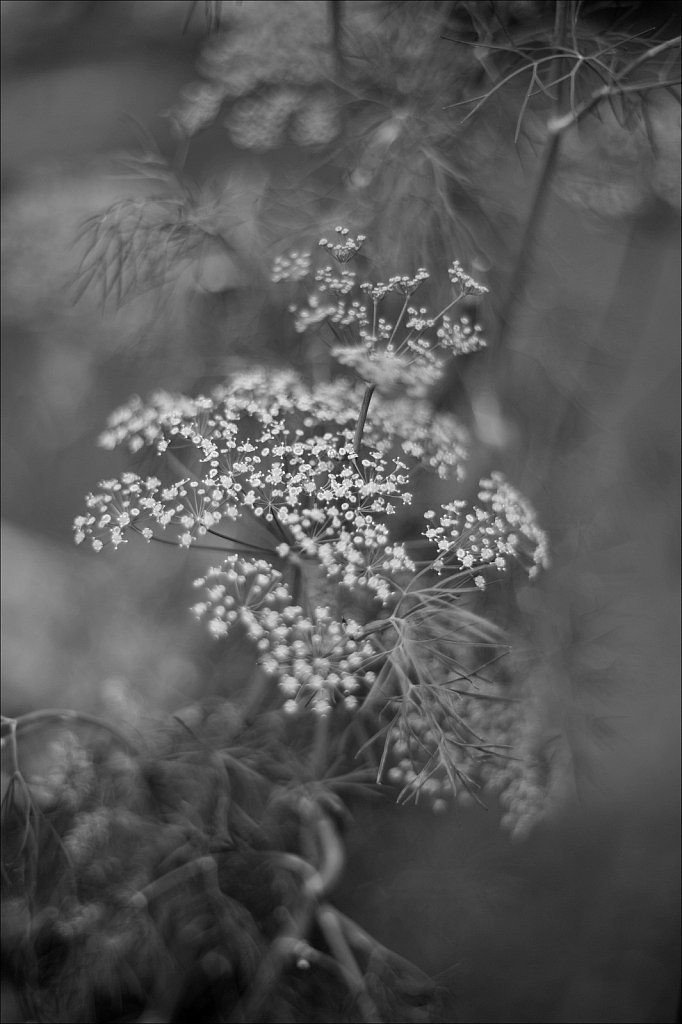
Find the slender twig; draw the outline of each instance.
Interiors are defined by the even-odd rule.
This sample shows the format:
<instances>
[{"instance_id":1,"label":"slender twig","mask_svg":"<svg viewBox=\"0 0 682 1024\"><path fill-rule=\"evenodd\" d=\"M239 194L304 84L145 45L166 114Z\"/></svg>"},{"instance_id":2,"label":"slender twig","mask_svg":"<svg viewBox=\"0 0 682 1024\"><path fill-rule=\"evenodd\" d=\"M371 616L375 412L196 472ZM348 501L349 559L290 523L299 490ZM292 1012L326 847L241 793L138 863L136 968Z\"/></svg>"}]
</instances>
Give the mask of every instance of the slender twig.
<instances>
[{"instance_id":1,"label":"slender twig","mask_svg":"<svg viewBox=\"0 0 682 1024\"><path fill-rule=\"evenodd\" d=\"M355 456L359 456L363 433L372 396L375 390L376 385L369 385L368 383L364 393L353 442Z\"/></svg>"},{"instance_id":2,"label":"slender twig","mask_svg":"<svg viewBox=\"0 0 682 1024\"><path fill-rule=\"evenodd\" d=\"M530 209L525 223L512 276L508 284L499 314L499 329L498 342L499 352L504 353L505 343L510 332L512 315L515 305L522 301L532 254L537 234L545 213L551 185L558 162L561 137L559 133L552 133L545 146ZM555 11L554 46L560 46L566 29L567 7L566 0L558 0ZM563 98L561 89L555 99L555 110L558 115Z\"/></svg>"},{"instance_id":3,"label":"slender twig","mask_svg":"<svg viewBox=\"0 0 682 1024\"><path fill-rule=\"evenodd\" d=\"M343 0L328 0L329 19L331 24L331 44L334 62L334 76L337 86L341 88L345 78L345 57L343 45Z\"/></svg>"},{"instance_id":4,"label":"slender twig","mask_svg":"<svg viewBox=\"0 0 682 1024\"><path fill-rule=\"evenodd\" d=\"M547 126L550 133L554 136L558 136L580 121L584 116L605 99L629 93L641 93L655 89L664 89L680 85L680 78L657 81L625 83L620 85L619 79L623 76L617 76L616 80L595 90L592 95L575 109L560 117L550 119ZM679 36L677 40L679 46Z\"/></svg>"}]
</instances>

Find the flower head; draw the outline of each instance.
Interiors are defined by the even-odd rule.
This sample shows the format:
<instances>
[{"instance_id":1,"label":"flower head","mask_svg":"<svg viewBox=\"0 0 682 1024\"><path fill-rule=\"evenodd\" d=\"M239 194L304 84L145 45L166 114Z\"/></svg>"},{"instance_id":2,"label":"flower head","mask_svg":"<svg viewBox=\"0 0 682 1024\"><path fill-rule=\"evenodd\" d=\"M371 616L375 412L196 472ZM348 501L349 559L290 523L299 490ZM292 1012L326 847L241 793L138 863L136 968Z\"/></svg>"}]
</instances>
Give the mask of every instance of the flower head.
<instances>
[{"instance_id":1,"label":"flower head","mask_svg":"<svg viewBox=\"0 0 682 1024\"><path fill-rule=\"evenodd\" d=\"M329 240L326 238L321 238L319 242L319 246L325 249L340 263L346 263L350 260L358 253L367 237L359 233L355 239L350 234L349 229L338 225L334 230L339 237L338 241Z\"/></svg>"},{"instance_id":2,"label":"flower head","mask_svg":"<svg viewBox=\"0 0 682 1024\"><path fill-rule=\"evenodd\" d=\"M504 701L495 681L480 673L482 652L500 645L500 632L469 607L495 576L518 564L532 577L548 564L548 543L530 504L500 473L481 480L475 506L456 499L426 513L422 540L405 540L406 514L423 471L460 478L467 458L468 436L454 415L434 411L428 393L442 373L446 359L481 347L480 330L465 317L455 320L448 311L463 297L485 291L454 262L449 273L456 297L437 314L413 300L429 275L424 269L374 284L359 281L347 264L365 240L338 227L338 241L320 241L340 265L315 267L309 254L298 251L276 261L273 278L298 282L311 275L314 285L305 303L291 310L300 333L327 324L334 332L333 356L356 373L356 380L340 376L312 387L294 372L254 369L236 374L210 394L191 397L156 392L147 403L136 397L112 415L100 441L106 449L121 445L136 453L146 449L158 458L159 473L145 477L132 472L102 482L74 523L76 543L89 541L95 551L126 544L131 535L222 551L223 560L195 582L202 593L193 610L213 637L246 636L265 675L272 679L283 711L310 709L323 717L364 703L370 711L378 701L390 716L379 775L400 783L402 799L427 793L436 807L488 784L487 765L504 757L503 727L486 731L479 703ZM503 712L490 717L499 726Z\"/></svg>"},{"instance_id":3,"label":"flower head","mask_svg":"<svg viewBox=\"0 0 682 1024\"><path fill-rule=\"evenodd\" d=\"M347 228L336 227L340 242L321 238L319 245L331 254L343 267L322 266L314 272L312 286L303 305L291 306L295 328L300 334L328 324L334 336L330 354L343 366L351 368L363 381L390 395L398 391L417 397L426 395L442 375L446 359L474 351L483 345L480 328L464 317L455 323L447 312L465 296L479 296L488 290L464 272L456 260L448 271L451 282L457 286L455 297L445 308L432 315L426 306L414 307L408 301L430 276L425 268L419 268L414 275L394 275L385 282L357 281L357 274L345 266L358 252L364 240L363 234L352 239ZM301 257L293 253L285 261L277 260L273 271L273 280L303 280ZM403 302L395 317L383 314L383 305L399 299Z\"/></svg>"},{"instance_id":4,"label":"flower head","mask_svg":"<svg viewBox=\"0 0 682 1024\"><path fill-rule=\"evenodd\" d=\"M444 505L436 524L427 526L423 535L436 545L439 553L434 565L438 572L479 570L490 566L504 572L512 562L520 563L532 578L549 564L547 534L539 527L535 512L529 502L498 472L480 482L478 497L480 505L465 513L465 502L454 502ZM432 511L425 514L428 521L434 520L436 514Z\"/></svg>"},{"instance_id":5,"label":"flower head","mask_svg":"<svg viewBox=\"0 0 682 1024\"><path fill-rule=\"evenodd\" d=\"M220 566L209 569L206 576L196 580L194 585L204 590L205 599L194 606L194 614L206 621L210 633L217 637L226 636L236 624L240 624L257 650L260 664L267 673L277 678L280 690L290 706L310 706L318 713L326 713L338 700L351 707L357 704L361 678L367 686L375 679L370 667L377 654L370 641L363 637L363 628L352 619L339 620L328 607L317 606L307 614L294 602L282 575L263 560L256 561L231 554Z\"/></svg>"}]
</instances>

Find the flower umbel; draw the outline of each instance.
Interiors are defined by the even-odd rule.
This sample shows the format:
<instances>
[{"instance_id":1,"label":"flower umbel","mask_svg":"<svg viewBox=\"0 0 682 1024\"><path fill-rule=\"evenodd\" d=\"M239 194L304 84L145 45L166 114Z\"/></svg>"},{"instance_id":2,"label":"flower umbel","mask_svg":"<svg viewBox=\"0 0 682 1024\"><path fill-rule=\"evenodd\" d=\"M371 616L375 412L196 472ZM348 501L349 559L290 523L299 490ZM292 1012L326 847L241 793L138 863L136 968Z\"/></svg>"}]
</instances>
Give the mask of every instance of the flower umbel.
<instances>
[{"instance_id":1,"label":"flower umbel","mask_svg":"<svg viewBox=\"0 0 682 1024\"><path fill-rule=\"evenodd\" d=\"M348 228L336 227L339 243L322 238L319 244L344 266L339 270L329 265L317 268L304 304L291 307L296 330L302 333L327 325L331 332L330 351L334 359L355 371L362 380L389 394L401 391L413 397L425 395L442 375L446 358L475 351L485 345L480 327L471 324L466 316L455 322L448 313L462 299L482 296L488 290L466 273L456 260L447 272L453 288L453 299L437 313L431 315L427 308L410 305L410 299L431 276L425 268L419 268L414 275L394 275L385 282L357 281L357 274L344 267L358 252L364 240L363 234L352 239ZM300 253L277 259L273 269L273 280L303 281ZM402 307L394 310L394 299L402 300ZM290 264L291 272L282 269Z\"/></svg>"},{"instance_id":2,"label":"flower umbel","mask_svg":"<svg viewBox=\"0 0 682 1024\"><path fill-rule=\"evenodd\" d=\"M424 268L377 283L360 282L349 265L365 238L338 227L338 240L319 243L337 264L314 267L311 255L299 251L277 261L272 277L302 287L313 278L307 304L292 309L297 331L324 325L333 332L332 355L362 380L337 377L312 387L293 371L248 370L237 374L210 394L193 397L156 392L147 403L136 397L110 417L101 445L150 452L158 461L158 472L147 477L130 472L102 482L75 523L75 542L89 541L95 551L128 543L131 537L220 552L222 559L195 581L201 593L193 610L214 639L236 638L250 647L270 700L281 712L336 723L358 714L383 742L376 779L399 784L401 799L429 797L435 808L487 785L486 765L502 765L509 754L503 729L486 725L486 712L509 701L506 684L495 677L494 667L506 651L501 632L475 609L491 582L516 567L532 577L548 564L548 543L529 502L498 472L481 481L474 507L458 499L426 512L422 535L415 538L410 510L416 488L422 491L429 475L460 480L466 464L469 437L454 415L433 410L427 394L450 356L463 356L481 345L480 331L466 316L454 321L449 311L462 299L485 292L455 261L449 270L453 299L435 315L413 298L430 276ZM363 758L373 758L374 739L363 745Z\"/></svg>"},{"instance_id":3,"label":"flower umbel","mask_svg":"<svg viewBox=\"0 0 682 1024\"><path fill-rule=\"evenodd\" d=\"M339 620L328 607L314 607L307 616L301 607L295 604L281 574L266 562L249 560L233 555L194 583L205 591L206 600L195 605L193 610L197 617L206 621L210 633L217 637L225 636L238 622L256 647L260 664L265 672L276 679L284 700L284 711L294 711L300 706L309 707L319 714L326 713L340 700L349 708L356 708L361 684L370 685L375 677L369 666L376 657L376 652L359 624L351 619Z\"/></svg>"}]
</instances>

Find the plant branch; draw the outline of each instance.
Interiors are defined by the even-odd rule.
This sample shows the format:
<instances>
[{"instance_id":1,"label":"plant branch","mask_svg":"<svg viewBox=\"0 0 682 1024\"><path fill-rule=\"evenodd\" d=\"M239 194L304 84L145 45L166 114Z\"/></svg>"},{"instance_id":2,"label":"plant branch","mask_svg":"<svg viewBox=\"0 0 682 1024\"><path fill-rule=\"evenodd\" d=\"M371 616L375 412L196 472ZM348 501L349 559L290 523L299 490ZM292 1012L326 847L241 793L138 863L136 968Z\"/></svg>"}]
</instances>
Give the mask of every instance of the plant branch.
<instances>
[{"instance_id":1,"label":"plant branch","mask_svg":"<svg viewBox=\"0 0 682 1024\"><path fill-rule=\"evenodd\" d=\"M551 118L546 127L553 136L558 136L580 121L587 114L603 100L616 96L631 93L640 93L658 88L665 89L680 85L681 80L678 78L666 80L647 82L637 82L620 85L605 85L594 91L591 96L574 110L561 117Z\"/></svg>"},{"instance_id":2,"label":"plant branch","mask_svg":"<svg viewBox=\"0 0 682 1024\"><path fill-rule=\"evenodd\" d=\"M328 945L334 957L344 969L344 975L348 980L350 989L356 1000L360 1011L366 1024L381 1024L381 1018L375 1005L368 992L364 977L359 968L346 937L341 923L334 908L327 904L318 908L316 919Z\"/></svg>"},{"instance_id":3,"label":"plant branch","mask_svg":"<svg viewBox=\"0 0 682 1024\"><path fill-rule=\"evenodd\" d=\"M375 390L375 385L367 385L364 393L353 443L356 456L359 454L363 433L372 396Z\"/></svg>"}]
</instances>

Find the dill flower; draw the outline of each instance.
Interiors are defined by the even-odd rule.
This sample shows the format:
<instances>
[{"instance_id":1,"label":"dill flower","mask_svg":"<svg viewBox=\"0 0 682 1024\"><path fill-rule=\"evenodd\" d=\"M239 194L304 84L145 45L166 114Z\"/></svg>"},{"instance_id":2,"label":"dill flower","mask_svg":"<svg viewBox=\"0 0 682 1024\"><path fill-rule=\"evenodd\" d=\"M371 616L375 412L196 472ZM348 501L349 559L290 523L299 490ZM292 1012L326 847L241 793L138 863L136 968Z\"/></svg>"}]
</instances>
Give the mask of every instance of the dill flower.
<instances>
[{"instance_id":1,"label":"dill flower","mask_svg":"<svg viewBox=\"0 0 682 1024\"><path fill-rule=\"evenodd\" d=\"M230 381L209 395L194 398L160 391L154 392L146 404L137 395L109 417L107 428L100 436L100 445L109 450L124 445L132 454L148 448L160 454L192 454L201 461L213 459L217 451L227 455L245 422L261 423L264 429L289 431L292 437L298 429L308 436L317 429L335 429L339 438L351 446L363 393L362 385L342 378L311 388L291 371L269 372L258 368L234 375ZM435 471L440 475L462 476L468 453L468 433L451 413L434 413L427 400L402 397L389 400L378 394L372 398L372 414L365 423L364 443L388 457L397 445L404 459ZM266 440L253 429L250 442Z\"/></svg>"},{"instance_id":2,"label":"dill flower","mask_svg":"<svg viewBox=\"0 0 682 1024\"><path fill-rule=\"evenodd\" d=\"M273 264L272 273L272 278L273 282L278 282L284 280L298 281L305 278L310 271L311 265L311 259L310 254L304 253L293 252L286 256L281 256L276 258Z\"/></svg>"},{"instance_id":3,"label":"dill flower","mask_svg":"<svg viewBox=\"0 0 682 1024\"><path fill-rule=\"evenodd\" d=\"M369 666L377 655L371 642L364 637L361 625L351 618L338 619L328 607L317 606L307 614L294 602L281 573L263 560L248 560L232 554L220 566L209 569L206 575L195 581L195 586L202 588L205 599L193 606L194 615L206 622L209 632L216 637L226 636L236 624L240 624L258 651L259 662L266 673L277 678L279 687L285 699L284 710L295 710L299 705L312 708L317 714L326 713L338 699L350 708L357 706L361 679L369 686L375 677Z\"/></svg>"},{"instance_id":4,"label":"dill flower","mask_svg":"<svg viewBox=\"0 0 682 1024\"><path fill-rule=\"evenodd\" d=\"M394 275L384 282L358 281L356 272L345 267L360 250L365 238L362 234L353 239L348 228L338 226L335 230L339 240L320 239L319 247L330 253L342 268L324 264L312 273L312 285L303 304L291 306L296 331L302 334L327 324L333 337L330 347L331 355L343 366L350 368L365 382L388 394L403 393L413 397L426 396L442 375L446 359L475 351L485 344L480 327L471 323L466 316L455 322L448 313L462 298L482 295L488 290L467 274L456 260L447 271L453 288L453 299L435 315L424 306L413 306L409 301L430 276L426 268L419 268L414 275ZM297 282L304 280L301 254L293 253L288 257L280 257L273 268L272 279L280 282L288 279ZM383 314L387 304L394 297L403 301L396 318ZM305 253L305 259L312 267L312 257Z\"/></svg>"},{"instance_id":5,"label":"dill flower","mask_svg":"<svg viewBox=\"0 0 682 1024\"><path fill-rule=\"evenodd\" d=\"M192 611L216 640L237 634L248 643L281 712L311 712L317 720L359 707L385 738L377 778L399 784L400 800L428 798L436 810L501 783L517 819L529 822L535 798L530 776L505 767L510 735L520 733L502 684L486 673L504 647L499 629L475 612L473 603L494 576L518 567L532 577L548 565L548 541L529 502L498 472L481 481L474 507L457 500L426 511L421 539L404 540L407 515L424 471L456 479L462 476L468 452L468 435L453 415L434 411L428 396L446 361L481 345L480 330L463 316L458 322L448 312L463 298L485 291L455 261L450 268L452 302L435 314L413 298L430 276L425 269L376 283L361 281L349 264L365 240L338 226L335 240L321 239L320 246L336 263L317 265L309 253L295 251L275 261L274 279L312 286L305 303L292 309L297 330L332 329L332 354L357 374L310 386L296 372L256 368L236 374L209 394L191 397L156 391L146 403L136 396L112 414L99 442L105 447L150 452L158 461L158 473L146 477L131 471L101 482L74 523L75 542L117 548L133 537L220 552L222 559L194 582L200 592ZM71 843L90 843L96 821L84 818L74 829Z\"/></svg>"},{"instance_id":6,"label":"dill flower","mask_svg":"<svg viewBox=\"0 0 682 1024\"><path fill-rule=\"evenodd\" d=\"M464 514L465 502L457 501L444 505L436 525L426 527L424 537L436 544L439 554L433 566L437 572L472 570L492 566L501 571L506 570L512 560L521 563L531 578L549 565L548 538L537 522L536 514L528 501L499 473L493 473L490 477L481 481L478 498L482 506ZM424 514L428 521L435 519L436 513L430 510ZM478 586L484 585L481 577Z\"/></svg>"},{"instance_id":7,"label":"dill flower","mask_svg":"<svg viewBox=\"0 0 682 1024\"><path fill-rule=\"evenodd\" d=\"M142 480L129 473L117 481L103 481L112 496L104 505L141 494L145 516L154 518L155 509L161 526L178 521L190 499L194 507L183 512L195 520L185 526L202 525L202 516L231 507L221 489L239 484L234 495L242 496L244 475L254 458L266 461L278 452L301 466L305 455L315 460L327 448L335 460L349 459L362 392L361 386L341 379L311 389L292 372L272 373L256 370L238 374L211 395L193 398L157 391L146 404L136 396L112 415L99 443L108 450L123 444L134 454L147 447L161 455L192 456L207 468L202 479L176 481L174 493L155 476ZM433 413L425 399L398 398L390 401L377 394L365 430L365 445L388 461L396 445L403 462L423 465L445 476L448 471L460 476L467 456L467 432L452 414ZM127 510L116 509L116 517L100 525L130 526L123 512L134 517L143 510L128 502ZM181 499L170 517L154 503L160 496ZM77 541L82 542L93 525L92 516L77 520ZM375 479L378 465L371 472Z\"/></svg>"},{"instance_id":8,"label":"dill flower","mask_svg":"<svg viewBox=\"0 0 682 1024\"><path fill-rule=\"evenodd\" d=\"M256 372L238 376L211 398L173 402L173 397L157 393L147 409L137 399L114 415L101 441L106 447L124 443L134 452L147 445L165 460L172 458L183 475L171 483L133 473L101 482L99 490L86 496L86 514L75 518L75 542L89 541L96 552L108 545L118 548L135 533L148 541L169 538L182 547L211 546L266 558L294 575L301 562L315 562L333 586L364 587L383 603L391 599L391 576L414 569L404 547L393 543L387 520L411 502L410 471L420 460L442 471L462 453L457 426L443 419L441 441L429 444L430 423L425 411L403 443L402 457L393 453L396 439L390 409L371 426L360 452L354 450L355 417L359 396L355 387L330 385L313 394L293 375L272 375ZM213 620L212 631L219 636L223 627Z\"/></svg>"},{"instance_id":9,"label":"dill flower","mask_svg":"<svg viewBox=\"0 0 682 1024\"><path fill-rule=\"evenodd\" d=\"M455 260L448 270L448 275L451 283L459 288L464 294L471 295L482 295L488 292L487 288L479 283L465 272L459 261Z\"/></svg>"},{"instance_id":10,"label":"dill flower","mask_svg":"<svg viewBox=\"0 0 682 1024\"><path fill-rule=\"evenodd\" d=\"M348 228L341 226L336 226L335 231L339 238L337 241L329 240L326 238L321 238L318 244L333 256L336 261L343 264L346 263L358 253L367 237L359 233L356 239L351 236Z\"/></svg>"}]
</instances>

